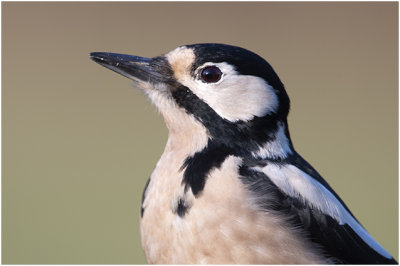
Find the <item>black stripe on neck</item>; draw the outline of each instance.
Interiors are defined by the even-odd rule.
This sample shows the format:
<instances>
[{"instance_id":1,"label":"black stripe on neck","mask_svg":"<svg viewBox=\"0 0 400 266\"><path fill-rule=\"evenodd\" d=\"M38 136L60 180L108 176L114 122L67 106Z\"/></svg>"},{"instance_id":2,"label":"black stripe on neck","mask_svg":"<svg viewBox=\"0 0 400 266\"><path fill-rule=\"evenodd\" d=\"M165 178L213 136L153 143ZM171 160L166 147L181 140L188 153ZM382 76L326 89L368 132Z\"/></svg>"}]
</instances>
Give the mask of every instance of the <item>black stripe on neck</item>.
<instances>
[{"instance_id":1,"label":"black stripe on neck","mask_svg":"<svg viewBox=\"0 0 400 266\"><path fill-rule=\"evenodd\" d=\"M213 140L218 143L222 144L235 150L238 154L243 155L255 150L262 144L274 139L274 134L277 129L279 120L286 125L286 117L284 120L278 115L274 113L269 114L263 117L255 117L249 121L244 121L232 122L219 116L210 106L199 98L188 88L184 86L179 86L174 90L172 91L172 95L179 106L185 109L187 113L191 114L207 128Z\"/></svg>"},{"instance_id":2,"label":"black stripe on neck","mask_svg":"<svg viewBox=\"0 0 400 266\"><path fill-rule=\"evenodd\" d=\"M179 86L171 92L173 97L179 106L185 109L188 114L192 115L206 127L210 135L210 138L206 147L202 150L187 158L181 167L184 169L184 176L182 181L186 190L190 187L196 197L204 188L207 176L213 168L219 168L226 158L230 155L238 156L244 158L251 158L251 152L256 151L264 144L275 139L275 134L278 128L278 123L281 122L286 126L286 118L282 119L279 115L272 113L263 117L256 117L249 121L244 121L232 122L221 117L206 103L196 96L191 90L184 86ZM290 139L288 135L287 137L291 146Z\"/></svg>"},{"instance_id":3,"label":"black stripe on neck","mask_svg":"<svg viewBox=\"0 0 400 266\"><path fill-rule=\"evenodd\" d=\"M215 142L209 140L207 147L191 156L186 159L182 167L184 169L184 173L182 182L185 186L185 191L187 191L190 187L194 195L197 197L204 188L207 177L211 170L215 168L219 168L221 165L229 155L234 154L233 150L224 145L219 145Z\"/></svg>"}]
</instances>

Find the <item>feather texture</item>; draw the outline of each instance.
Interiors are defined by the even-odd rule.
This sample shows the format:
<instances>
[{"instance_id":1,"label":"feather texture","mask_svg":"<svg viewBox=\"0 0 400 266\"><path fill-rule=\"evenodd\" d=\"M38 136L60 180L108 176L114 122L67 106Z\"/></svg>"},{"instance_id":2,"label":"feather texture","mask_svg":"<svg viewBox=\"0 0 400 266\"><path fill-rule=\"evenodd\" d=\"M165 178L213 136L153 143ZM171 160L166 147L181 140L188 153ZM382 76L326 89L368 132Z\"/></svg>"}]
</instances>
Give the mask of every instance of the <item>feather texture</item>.
<instances>
[{"instance_id":1,"label":"feather texture","mask_svg":"<svg viewBox=\"0 0 400 266\"><path fill-rule=\"evenodd\" d=\"M243 164L240 170L242 181L253 194L260 209L264 211L273 211L283 214L290 221L293 226L302 228L310 240L320 246L328 257L334 258L340 263L347 263L356 264L360 263L371 264L396 263L390 254L378 243L368 233L359 223L340 199L326 183L318 173L307 164L299 164L305 161L297 154L293 154L287 160L275 161L262 160ZM308 169L307 173L300 169Z\"/></svg>"}]
</instances>

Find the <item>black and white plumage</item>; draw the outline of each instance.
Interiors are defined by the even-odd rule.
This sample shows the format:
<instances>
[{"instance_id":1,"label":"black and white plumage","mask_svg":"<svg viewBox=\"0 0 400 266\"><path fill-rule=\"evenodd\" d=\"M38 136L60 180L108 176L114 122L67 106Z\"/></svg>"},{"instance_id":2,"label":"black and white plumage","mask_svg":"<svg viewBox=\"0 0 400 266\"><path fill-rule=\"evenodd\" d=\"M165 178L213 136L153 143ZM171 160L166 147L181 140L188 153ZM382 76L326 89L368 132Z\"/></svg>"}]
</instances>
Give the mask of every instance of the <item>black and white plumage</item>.
<instances>
[{"instance_id":1,"label":"black and white plumage","mask_svg":"<svg viewBox=\"0 0 400 266\"><path fill-rule=\"evenodd\" d=\"M144 90L163 115L169 131L169 138L166 148L143 193L141 228L142 242L148 262L185 264L200 263L281 264L312 263L393 264L397 263L383 247L375 241L354 217L344 203L321 176L294 150L288 130L287 119L290 103L282 82L269 64L259 56L242 48L220 44L194 44L180 47L160 57L150 58L108 53L92 53L91 58L96 62L133 80L136 86Z\"/></svg>"}]
</instances>

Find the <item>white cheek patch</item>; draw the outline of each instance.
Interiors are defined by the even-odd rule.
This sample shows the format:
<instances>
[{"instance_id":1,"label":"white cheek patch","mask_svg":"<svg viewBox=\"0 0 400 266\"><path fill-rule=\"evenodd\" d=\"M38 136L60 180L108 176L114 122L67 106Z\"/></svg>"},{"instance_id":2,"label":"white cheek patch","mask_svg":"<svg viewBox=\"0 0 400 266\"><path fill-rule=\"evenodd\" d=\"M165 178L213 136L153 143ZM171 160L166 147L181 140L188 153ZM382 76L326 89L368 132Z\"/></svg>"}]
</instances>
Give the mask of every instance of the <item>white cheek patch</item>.
<instances>
[{"instance_id":1,"label":"white cheek patch","mask_svg":"<svg viewBox=\"0 0 400 266\"><path fill-rule=\"evenodd\" d=\"M278 98L273 88L263 78L247 75L241 75L236 72L232 66L226 63L207 63L198 68L200 72L205 66L210 65L216 66L221 70L223 74L220 80L215 83L206 83L199 79L197 71L195 77L188 75L177 77L179 82L186 86L202 100L208 104L218 115L232 122L236 122L240 120L244 121L248 121L252 119L256 116L261 117L269 113L276 111L278 107Z\"/></svg>"}]
</instances>

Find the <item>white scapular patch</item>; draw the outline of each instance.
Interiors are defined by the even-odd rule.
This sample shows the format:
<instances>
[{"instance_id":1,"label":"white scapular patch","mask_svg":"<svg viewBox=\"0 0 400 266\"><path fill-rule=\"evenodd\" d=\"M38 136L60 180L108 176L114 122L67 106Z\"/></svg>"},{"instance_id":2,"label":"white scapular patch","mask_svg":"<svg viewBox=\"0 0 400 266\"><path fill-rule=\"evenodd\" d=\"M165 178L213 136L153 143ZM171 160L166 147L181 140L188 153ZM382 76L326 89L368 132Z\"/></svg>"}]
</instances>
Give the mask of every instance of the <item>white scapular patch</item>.
<instances>
[{"instance_id":1,"label":"white scapular patch","mask_svg":"<svg viewBox=\"0 0 400 266\"><path fill-rule=\"evenodd\" d=\"M274 133L275 137L273 140L266 143L257 151L256 152L252 152L252 155L256 158L263 159L267 158L274 159L283 159L287 157L288 155L292 154L292 150L291 150L289 145L289 141L285 134L285 126L283 123L279 123L277 131Z\"/></svg>"},{"instance_id":2,"label":"white scapular patch","mask_svg":"<svg viewBox=\"0 0 400 266\"><path fill-rule=\"evenodd\" d=\"M336 197L332 193L316 180L293 165L282 166L274 164L269 164L264 167L255 167L252 169L265 173L271 180L271 181L291 197L300 198L306 203L337 220L341 225L348 224L359 236L367 244L378 253L387 258L393 258L378 242L376 242L369 234L355 219L344 207Z\"/></svg>"}]
</instances>

